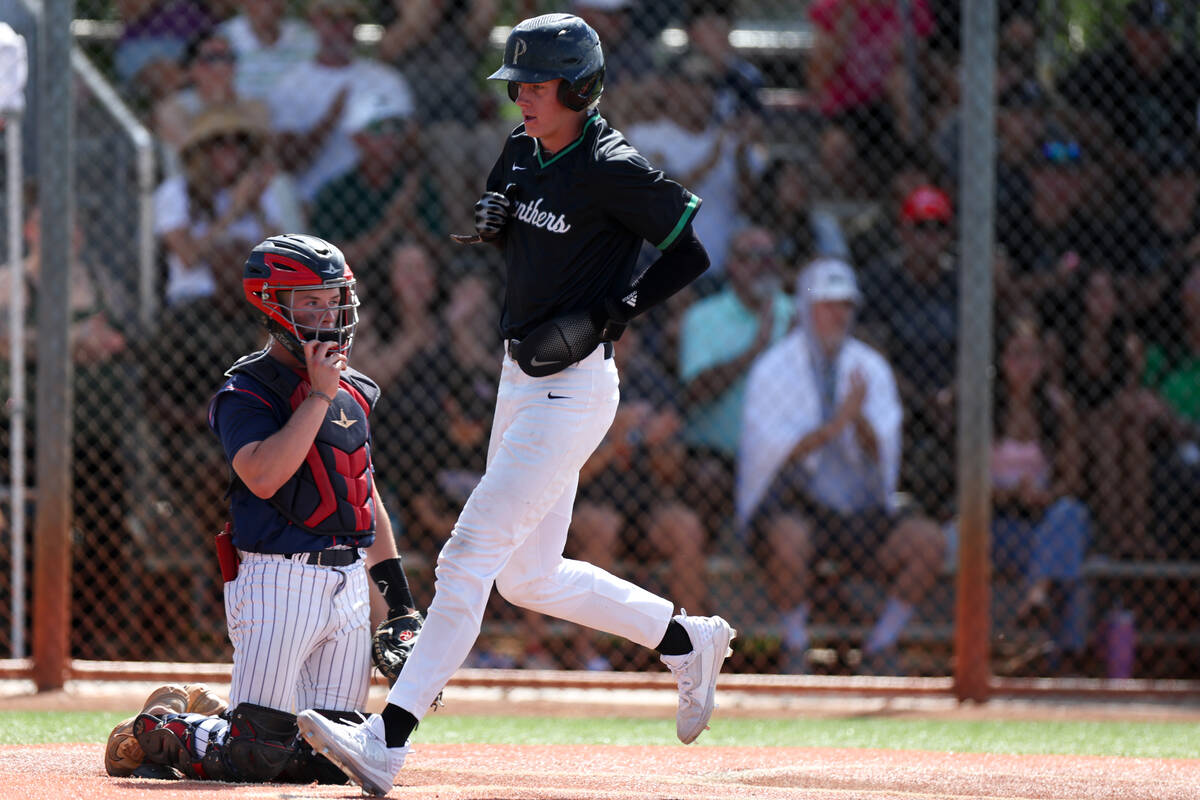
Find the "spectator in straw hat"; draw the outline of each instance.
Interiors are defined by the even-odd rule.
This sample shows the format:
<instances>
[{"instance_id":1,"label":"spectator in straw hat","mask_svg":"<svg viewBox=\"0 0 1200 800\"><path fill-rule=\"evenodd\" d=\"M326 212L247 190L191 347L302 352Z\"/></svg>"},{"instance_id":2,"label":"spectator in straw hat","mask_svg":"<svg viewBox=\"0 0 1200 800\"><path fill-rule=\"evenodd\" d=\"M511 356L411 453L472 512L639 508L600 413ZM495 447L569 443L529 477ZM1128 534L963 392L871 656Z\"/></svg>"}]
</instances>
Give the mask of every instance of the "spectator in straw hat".
<instances>
[{"instance_id":1,"label":"spectator in straw hat","mask_svg":"<svg viewBox=\"0 0 1200 800\"><path fill-rule=\"evenodd\" d=\"M304 229L304 220L295 199L295 189L289 177L278 169L269 152L269 133L251 107L235 104L208 109L197 116L181 148L182 172L161 184L155 194L155 229L167 254L168 275L165 293L168 305L179 305L199 297L212 296L223 279L240 281L240 270L213 271L216 266L242 263L244 252L272 231ZM230 291L216 294L238 297Z\"/></svg>"},{"instance_id":2,"label":"spectator in straw hat","mask_svg":"<svg viewBox=\"0 0 1200 800\"><path fill-rule=\"evenodd\" d=\"M210 32L190 42L183 61L191 83L164 99L154 108L154 129L163 146L164 171L169 175L177 174L181 168L179 160L179 149L187 137L196 116L207 109L239 102L239 96L234 81L237 56L230 42L222 34ZM264 103L244 99L242 107L262 128L269 124L269 111Z\"/></svg>"}]
</instances>

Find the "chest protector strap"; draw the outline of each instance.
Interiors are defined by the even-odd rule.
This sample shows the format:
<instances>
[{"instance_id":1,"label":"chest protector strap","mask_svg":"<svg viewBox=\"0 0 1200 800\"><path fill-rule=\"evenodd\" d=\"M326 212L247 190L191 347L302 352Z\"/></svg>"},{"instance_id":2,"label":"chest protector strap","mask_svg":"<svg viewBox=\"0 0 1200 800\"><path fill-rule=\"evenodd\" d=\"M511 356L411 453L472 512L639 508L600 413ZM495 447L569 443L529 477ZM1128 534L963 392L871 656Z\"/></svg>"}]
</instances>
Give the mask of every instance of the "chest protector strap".
<instances>
[{"instance_id":1,"label":"chest protector strap","mask_svg":"<svg viewBox=\"0 0 1200 800\"><path fill-rule=\"evenodd\" d=\"M378 386L368 377L352 369L343 371L339 388L302 466L270 499L271 505L293 524L309 533L335 537L335 544L355 545L358 539L375 532L375 510L371 492L370 434L368 416L379 396ZM239 360L226 375L245 374L260 382L270 390L272 406L285 422L310 392L310 384L307 379L271 358L257 354Z\"/></svg>"}]
</instances>

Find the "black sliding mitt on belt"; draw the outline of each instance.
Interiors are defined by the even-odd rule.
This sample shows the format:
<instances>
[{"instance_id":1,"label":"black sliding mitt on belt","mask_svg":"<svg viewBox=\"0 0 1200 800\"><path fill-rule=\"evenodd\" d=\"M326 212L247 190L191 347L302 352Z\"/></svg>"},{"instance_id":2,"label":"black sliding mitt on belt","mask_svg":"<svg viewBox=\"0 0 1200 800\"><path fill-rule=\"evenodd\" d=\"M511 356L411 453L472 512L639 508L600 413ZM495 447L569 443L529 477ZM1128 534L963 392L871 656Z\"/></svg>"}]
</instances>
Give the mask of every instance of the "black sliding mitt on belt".
<instances>
[{"instance_id":1,"label":"black sliding mitt on belt","mask_svg":"<svg viewBox=\"0 0 1200 800\"><path fill-rule=\"evenodd\" d=\"M533 377L543 377L557 373L588 356L603 341L589 311L579 311L557 317L539 325L517 345L516 360L523 371Z\"/></svg>"}]
</instances>

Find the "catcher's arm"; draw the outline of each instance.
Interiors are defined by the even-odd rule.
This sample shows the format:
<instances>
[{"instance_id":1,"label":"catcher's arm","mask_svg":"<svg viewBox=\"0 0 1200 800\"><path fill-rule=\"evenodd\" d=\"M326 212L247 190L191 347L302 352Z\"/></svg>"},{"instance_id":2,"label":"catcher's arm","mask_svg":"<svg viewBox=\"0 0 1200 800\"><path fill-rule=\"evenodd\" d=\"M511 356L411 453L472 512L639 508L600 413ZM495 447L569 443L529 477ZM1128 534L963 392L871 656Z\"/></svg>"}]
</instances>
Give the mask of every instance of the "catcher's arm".
<instances>
[{"instance_id":1,"label":"catcher's arm","mask_svg":"<svg viewBox=\"0 0 1200 800\"><path fill-rule=\"evenodd\" d=\"M381 672L393 685L414 646L423 620L415 605L395 542L388 514L383 504L373 480L372 489L376 511L376 539L366 552L370 575L387 605L386 617L375 630L372 639L372 661Z\"/></svg>"}]
</instances>

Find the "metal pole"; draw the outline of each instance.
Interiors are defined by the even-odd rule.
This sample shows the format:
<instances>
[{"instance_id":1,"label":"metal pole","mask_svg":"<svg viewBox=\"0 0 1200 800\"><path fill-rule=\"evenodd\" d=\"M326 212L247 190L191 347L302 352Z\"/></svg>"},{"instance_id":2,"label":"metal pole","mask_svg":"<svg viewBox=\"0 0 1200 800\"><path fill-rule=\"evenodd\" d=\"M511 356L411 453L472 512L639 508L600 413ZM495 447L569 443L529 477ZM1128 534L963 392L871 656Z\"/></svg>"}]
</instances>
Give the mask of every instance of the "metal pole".
<instances>
[{"instance_id":1,"label":"metal pole","mask_svg":"<svg viewBox=\"0 0 1200 800\"><path fill-rule=\"evenodd\" d=\"M991 446L991 385L992 341L995 121L996 0L964 0L962 39L964 79L960 196L961 269L959 306L957 475L960 543L956 603L954 691L960 700L986 701L990 687L990 538L991 498L988 454Z\"/></svg>"},{"instance_id":2,"label":"metal pole","mask_svg":"<svg viewBox=\"0 0 1200 800\"><path fill-rule=\"evenodd\" d=\"M25 616L25 360L24 333L25 321L24 272L22 254L22 113L12 112L6 115L6 153L8 212L8 259L11 281L9 325L11 387L10 432L10 493L12 557L11 572L11 634L12 658L24 658L26 654L24 622Z\"/></svg>"},{"instance_id":3,"label":"metal pole","mask_svg":"<svg viewBox=\"0 0 1200 800\"><path fill-rule=\"evenodd\" d=\"M36 425L38 498L34 547L34 613L33 646L37 687L41 691L61 688L65 681L69 655L71 550L71 468L72 416L71 365L69 357L69 268L73 227L73 163L72 140L73 110L70 25L73 14L73 0L45 0L40 28L37 174L41 223L41 266L37 315L38 349L36 395L38 411Z\"/></svg>"}]
</instances>

